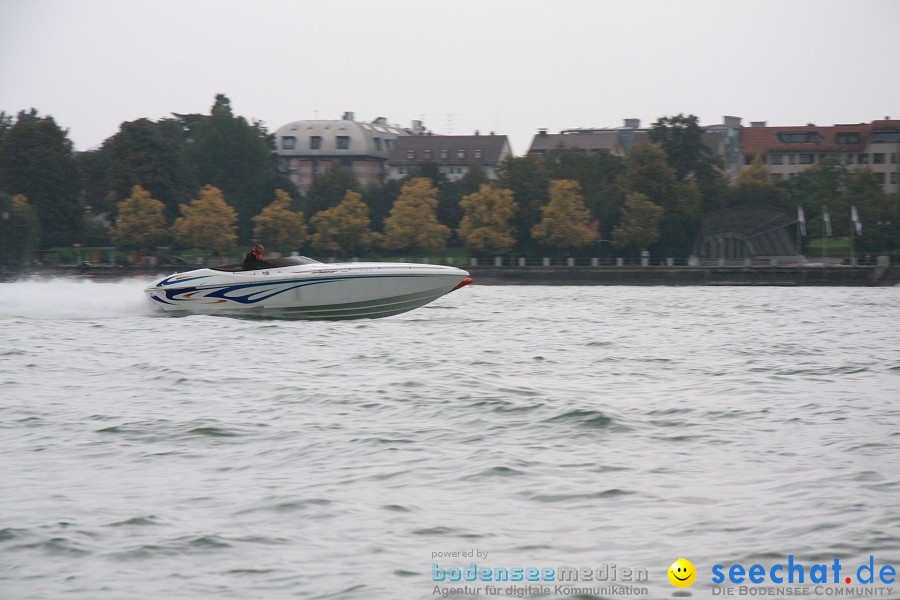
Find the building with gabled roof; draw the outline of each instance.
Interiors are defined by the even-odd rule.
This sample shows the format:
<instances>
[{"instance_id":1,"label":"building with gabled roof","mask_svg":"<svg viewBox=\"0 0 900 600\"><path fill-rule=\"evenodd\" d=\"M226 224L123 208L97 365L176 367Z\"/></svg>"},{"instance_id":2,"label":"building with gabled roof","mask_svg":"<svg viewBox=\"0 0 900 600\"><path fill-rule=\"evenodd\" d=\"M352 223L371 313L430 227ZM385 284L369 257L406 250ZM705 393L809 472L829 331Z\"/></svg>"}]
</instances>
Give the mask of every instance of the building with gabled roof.
<instances>
[{"instance_id":1,"label":"building with gabled roof","mask_svg":"<svg viewBox=\"0 0 900 600\"><path fill-rule=\"evenodd\" d=\"M493 134L481 135L477 131L475 135L419 135L398 137L387 162L389 179L401 179L407 176L414 167L433 162L450 181L460 179L476 164L480 165L490 181L497 179L497 169L501 162L513 154L507 136Z\"/></svg>"},{"instance_id":2,"label":"building with gabled roof","mask_svg":"<svg viewBox=\"0 0 900 600\"><path fill-rule=\"evenodd\" d=\"M589 154L600 152L621 156L625 156L625 150L618 130L614 129L579 130L565 130L557 134L549 134L546 129L540 129L538 135L534 136L528 154L532 155L545 156L552 151L561 148L574 149Z\"/></svg>"}]
</instances>

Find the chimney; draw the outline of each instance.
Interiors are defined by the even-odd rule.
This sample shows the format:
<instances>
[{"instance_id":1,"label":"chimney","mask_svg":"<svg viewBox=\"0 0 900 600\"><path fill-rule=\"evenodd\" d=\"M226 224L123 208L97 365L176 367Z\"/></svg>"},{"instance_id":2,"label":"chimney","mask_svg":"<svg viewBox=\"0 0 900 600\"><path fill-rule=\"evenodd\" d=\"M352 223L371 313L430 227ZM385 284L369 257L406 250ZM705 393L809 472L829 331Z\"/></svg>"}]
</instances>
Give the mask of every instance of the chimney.
<instances>
[{"instance_id":1,"label":"chimney","mask_svg":"<svg viewBox=\"0 0 900 600\"><path fill-rule=\"evenodd\" d=\"M475 130L475 136L480 136L480 132L479 130Z\"/></svg>"},{"instance_id":2,"label":"chimney","mask_svg":"<svg viewBox=\"0 0 900 600\"><path fill-rule=\"evenodd\" d=\"M538 133L539 131L539 136L546 136L548 131L547 128L539 128Z\"/></svg>"},{"instance_id":3,"label":"chimney","mask_svg":"<svg viewBox=\"0 0 900 600\"><path fill-rule=\"evenodd\" d=\"M766 121L751 121L750 126L754 128L760 128L768 126Z\"/></svg>"},{"instance_id":4,"label":"chimney","mask_svg":"<svg viewBox=\"0 0 900 600\"><path fill-rule=\"evenodd\" d=\"M355 120L355 116L354 112L346 111L343 115L342 120L349 121L353 121Z\"/></svg>"},{"instance_id":5,"label":"chimney","mask_svg":"<svg viewBox=\"0 0 900 600\"><path fill-rule=\"evenodd\" d=\"M624 127L631 129L640 129L640 119L634 118L628 118L624 120Z\"/></svg>"}]
</instances>

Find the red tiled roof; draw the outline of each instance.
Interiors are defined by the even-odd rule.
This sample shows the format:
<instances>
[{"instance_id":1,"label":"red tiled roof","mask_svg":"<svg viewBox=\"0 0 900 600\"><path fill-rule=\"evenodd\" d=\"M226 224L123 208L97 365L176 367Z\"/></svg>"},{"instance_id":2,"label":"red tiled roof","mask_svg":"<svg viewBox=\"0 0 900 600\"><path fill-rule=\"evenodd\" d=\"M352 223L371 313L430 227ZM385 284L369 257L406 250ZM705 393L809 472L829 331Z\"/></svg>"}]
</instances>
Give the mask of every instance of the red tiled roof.
<instances>
[{"instance_id":1,"label":"red tiled roof","mask_svg":"<svg viewBox=\"0 0 900 600\"><path fill-rule=\"evenodd\" d=\"M822 152L842 150L853 151L862 150L866 145L870 134L874 128L893 127L900 127L900 120L882 120L874 121L870 124L863 123L857 124L841 124L830 126L817 126L813 125L801 126L767 127L746 127L741 130L741 140L740 145L741 153L745 155L765 154L769 152ZM818 133L821 137L821 141L817 143L784 143L777 136L782 133ZM857 143L850 144L846 143L837 144L837 133L859 133L859 139Z\"/></svg>"}]
</instances>

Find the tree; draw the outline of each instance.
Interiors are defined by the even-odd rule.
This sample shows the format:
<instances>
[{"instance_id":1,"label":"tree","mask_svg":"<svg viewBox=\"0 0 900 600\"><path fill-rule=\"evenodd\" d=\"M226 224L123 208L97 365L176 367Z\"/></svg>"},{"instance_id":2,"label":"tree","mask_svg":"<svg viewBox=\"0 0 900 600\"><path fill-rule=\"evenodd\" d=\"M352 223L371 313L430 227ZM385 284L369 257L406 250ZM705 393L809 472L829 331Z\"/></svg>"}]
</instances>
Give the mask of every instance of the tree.
<instances>
[{"instance_id":1,"label":"tree","mask_svg":"<svg viewBox=\"0 0 900 600\"><path fill-rule=\"evenodd\" d=\"M233 199L239 220L239 231L242 239L250 239L252 231L252 216L258 215L279 186L288 190L288 185L275 169L275 161L270 150L266 132L262 131L258 125L251 125L242 117L235 116L232 112L229 99L220 93L209 115L191 126L190 137L184 147L189 166L193 172L195 181L212 185L220 189L225 196Z\"/></svg>"},{"instance_id":2,"label":"tree","mask_svg":"<svg viewBox=\"0 0 900 600\"><path fill-rule=\"evenodd\" d=\"M660 235L658 225L664 214L663 208L650 202L646 195L636 192L627 192L622 210L622 218L620 224L613 228L613 237L612 244L619 248L645 249L658 240Z\"/></svg>"},{"instance_id":3,"label":"tree","mask_svg":"<svg viewBox=\"0 0 900 600\"><path fill-rule=\"evenodd\" d=\"M220 189L208 184L201 190L198 198L191 200L189 204L182 204L180 208L182 216L177 218L172 229L177 241L183 246L223 252L237 241L236 228L237 212L226 202Z\"/></svg>"},{"instance_id":4,"label":"tree","mask_svg":"<svg viewBox=\"0 0 900 600\"><path fill-rule=\"evenodd\" d=\"M666 253L670 256L687 255L692 247L698 226L698 216L701 203L701 196L694 180L680 181L674 168L668 164L665 151L659 145L646 143L634 145L626 161L626 168L621 178L621 182L625 190L644 194L650 202L662 207L665 211L660 224L660 238L655 249Z\"/></svg>"},{"instance_id":5,"label":"tree","mask_svg":"<svg viewBox=\"0 0 900 600\"><path fill-rule=\"evenodd\" d=\"M137 184L164 203L168 218L174 218L178 211L178 206L188 200L197 188L185 162L179 142L163 132L162 126L147 119L140 119L135 121L122 123L118 132L104 142L100 152L106 167L105 184L108 193L115 198L122 198Z\"/></svg>"},{"instance_id":6,"label":"tree","mask_svg":"<svg viewBox=\"0 0 900 600\"><path fill-rule=\"evenodd\" d=\"M489 184L482 184L477 192L463 197L460 204L464 213L459 228L459 236L467 246L476 250L490 252L505 252L511 250L516 242L512 220L516 211L516 205L512 191L493 187Z\"/></svg>"},{"instance_id":7,"label":"tree","mask_svg":"<svg viewBox=\"0 0 900 600\"><path fill-rule=\"evenodd\" d=\"M165 207L162 202L151 197L150 192L137 185L132 188L131 196L117 204L118 216L116 226L110 230L110 235L114 244L122 248L131 248L150 251L165 241L169 236L164 213Z\"/></svg>"},{"instance_id":8,"label":"tree","mask_svg":"<svg viewBox=\"0 0 900 600\"><path fill-rule=\"evenodd\" d=\"M403 184L400 180L390 179L383 184L377 183L366 186L362 191L362 200L368 206L372 229L376 231L383 231L385 220L389 214L394 202L399 195Z\"/></svg>"},{"instance_id":9,"label":"tree","mask_svg":"<svg viewBox=\"0 0 900 600\"><path fill-rule=\"evenodd\" d=\"M498 183L499 187L511 190L518 206L515 220L516 230L516 236L519 241L520 245L527 245L531 238L533 228L541 218L541 207L546 202L549 179L544 161L540 158L533 155L528 155L521 157L508 157L500 165L498 169L499 178Z\"/></svg>"},{"instance_id":10,"label":"tree","mask_svg":"<svg viewBox=\"0 0 900 600\"><path fill-rule=\"evenodd\" d=\"M0 189L12 195L23 195L37 212L40 222L43 244L50 246L68 245L81 241L84 211L80 196L80 183L72 152L72 144L65 131L58 126L52 117L39 117L33 108L30 113L20 112L17 121L3 136L0 146Z\"/></svg>"},{"instance_id":11,"label":"tree","mask_svg":"<svg viewBox=\"0 0 900 600\"><path fill-rule=\"evenodd\" d=\"M265 240L267 244L281 248L297 248L303 246L306 242L308 234L304 212L290 210L292 199L286 191L279 189L275 191L275 200L252 219L255 224L253 235L258 240Z\"/></svg>"},{"instance_id":12,"label":"tree","mask_svg":"<svg viewBox=\"0 0 900 600\"><path fill-rule=\"evenodd\" d=\"M347 256L362 251L369 250L379 242L380 235L371 231L367 205L361 201L361 194L348 189L344 198L337 206L321 211L312 217L311 221L316 231L312 236L311 243L315 250L333 252Z\"/></svg>"},{"instance_id":13,"label":"tree","mask_svg":"<svg viewBox=\"0 0 900 600\"><path fill-rule=\"evenodd\" d=\"M302 203L307 213L312 215L321 211L339 205L348 190L356 192L360 192L360 186L351 169L341 164L337 164L321 174L316 175Z\"/></svg>"},{"instance_id":14,"label":"tree","mask_svg":"<svg viewBox=\"0 0 900 600\"><path fill-rule=\"evenodd\" d=\"M722 161L710 147L703 141L704 131L697 116L680 114L674 117L662 117L652 126L649 135L651 141L661 146L665 152L668 164L675 169L676 175L680 181L694 180L701 195L702 204L705 209L715 209L721 207L727 195L728 183L727 177L722 170Z\"/></svg>"},{"instance_id":15,"label":"tree","mask_svg":"<svg viewBox=\"0 0 900 600\"><path fill-rule=\"evenodd\" d=\"M547 172L550 179L569 179L579 182L582 195L593 219L612 226L618 221L623 201L623 192L618 180L625 169L625 162L621 157L605 152L586 153L576 148L568 148L560 146L547 154L545 162Z\"/></svg>"},{"instance_id":16,"label":"tree","mask_svg":"<svg viewBox=\"0 0 900 600\"><path fill-rule=\"evenodd\" d=\"M737 176L731 191L731 204L735 206L761 206L779 208L785 210L791 210L792 202L788 194L770 181L768 169L762 161L761 155L757 155L749 167L740 171Z\"/></svg>"},{"instance_id":17,"label":"tree","mask_svg":"<svg viewBox=\"0 0 900 600\"><path fill-rule=\"evenodd\" d=\"M391 249L439 249L444 247L451 232L448 227L438 222L436 217L437 191L428 178L414 178L404 184L400 195L394 203L389 216L385 221L385 234L384 247Z\"/></svg>"},{"instance_id":18,"label":"tree","mask_svg":"<svg viewBox=\"0 0 900 600\"><path fill-rule=\"evenodd\" d=\"M548 203L541 208L542 220L531 229L533 237L548 246L567 249L584 247L593 242L596 234L590 227L590 214L583 201L578 183L571 180L555 180L550 182Z\"/></svg>"},{"instance_id":19,"label":"tree","mask_svg":"<svg viewBox=\"0 0 900 600\"><path fill-rule=\"evenodd\" d=\"M719 165L719 161L712 151L703 141L703 130L700 126L698 117L691 115L686 116L680 114L674 117L661 117L652 126L649 133L650 140L661 147L665 151L668 164L675 169L677 177L682 180L693 174L696 178L701 173L705 174L716 169Z\"/></svg>"},{"instance_id":20,"label":"tree","mask_svg":"<svg viewBox=\"0 0 900 600\"><path fill-rule=\"evenodd\" d=\"M0 192L0 264L9 267L19 267L25 264L39 244L40 238L39 220L36 212L28 202L26 197L21 195L11 196Z\"/></svg>"}]
</instances>

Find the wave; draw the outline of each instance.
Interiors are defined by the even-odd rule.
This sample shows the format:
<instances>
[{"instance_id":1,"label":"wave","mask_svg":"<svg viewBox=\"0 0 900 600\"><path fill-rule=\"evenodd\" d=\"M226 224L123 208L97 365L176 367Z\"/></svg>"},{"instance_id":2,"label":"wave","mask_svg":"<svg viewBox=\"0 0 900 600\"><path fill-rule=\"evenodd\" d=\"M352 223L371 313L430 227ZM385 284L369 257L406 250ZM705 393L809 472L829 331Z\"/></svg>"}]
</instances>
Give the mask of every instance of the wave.
<instances>
[{"instance_id":1,"label":"wave","mask_svg":"<svg viewBox=\"0 0 900 600\"><path fill-rule=\"evenodd\" d=\"M55 278L46 280L26 280L0 284L0 318L24 318L54 320L67 319L99 319L138 316L149 316L155 314L154 308L147 300L143 293L144 279L127 279L110 282Z\"/></svg>"}]
</instances>

